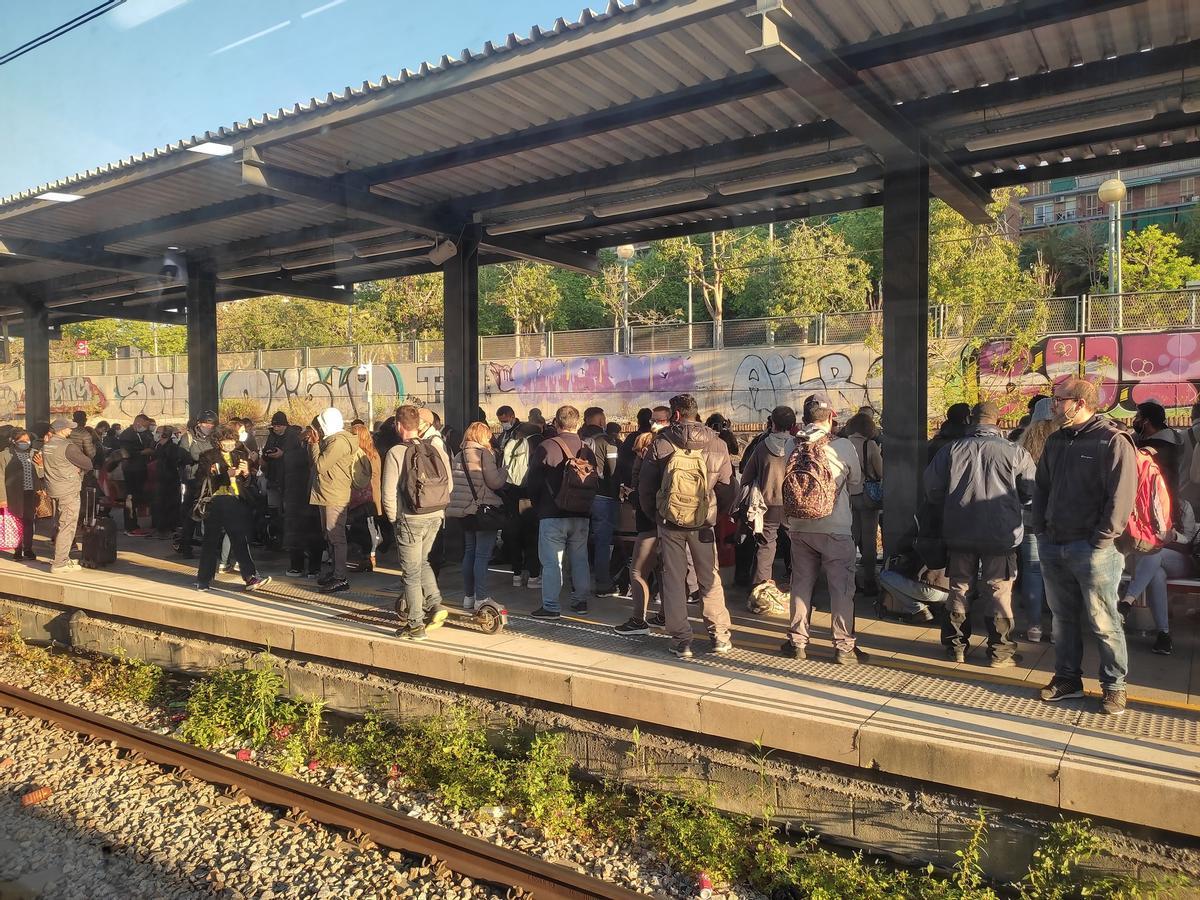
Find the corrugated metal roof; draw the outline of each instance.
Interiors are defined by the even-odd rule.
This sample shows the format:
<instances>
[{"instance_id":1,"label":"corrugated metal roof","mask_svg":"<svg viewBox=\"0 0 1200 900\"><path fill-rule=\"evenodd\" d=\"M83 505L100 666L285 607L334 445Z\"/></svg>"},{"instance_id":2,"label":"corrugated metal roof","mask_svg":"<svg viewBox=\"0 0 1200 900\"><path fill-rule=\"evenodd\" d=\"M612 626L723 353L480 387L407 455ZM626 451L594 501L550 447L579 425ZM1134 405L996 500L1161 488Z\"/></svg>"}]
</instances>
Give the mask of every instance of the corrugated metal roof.
<instances>
[{"instance_id":1,"label":"corrugated metal roof","mask_svg":"<svg viewBox=\"0 0 1200 900\"><path fill-rule=\"evenodd\" d=\"M814 110L810 100L757 73L753 50L762 38L758 18L746 15L754 0L638 0L516 38L457 56L199 136L0 201L0 235L61 243L192 212L205 219L104 242L109 251L152 257L168 244L218 254L224 266L343 242L351 259L337 263L337 276L374 277L411 270L420 258L353 259L356 244L366 237L403 240L406 228L361 221L341 207L302 199L269 208L240 208L257 190L241 184L237 157L210 159L186 151L200 141L254 145L269 165L327 179L400 163L410 171L373 186L374 194L425 209L451 209L491 224L578 212L577 221L534 232L556 242L622 240L621 236L879 192L877 155L822 118L841 110ZM1139 146L1197 141L1194 127L1180 111L1182 99L1200 97L1200 67L1140 74L1098 86L992 103L995 87L1104 61L1199 38L1188 4L1169 0L1133 0L1124 6L967 45L931 46L908 58L862 70L863 81L981 174L1112 153L1134 157ZM828 47L851 53L927 26L1018 5L1014 0L790 0L797 19ZM1166 116L1113 131L1114 140L1019 154L968 150L988 135L1067 131L1096 113L1146 108ZM854 159L861 174L807 190L781 182L777 190L721 197L720 184L766 173L779 174ZM670 97L740 80L756 86L675 111L589 130L596 116L652 102L659 111ZM40 262L0 268L0 282L32 284L80 271L78 266ZM662 161L749 139L762 145L701 167ZM596 219L597 204L646 198L646 212ZM45 189L84 192L87 202L57 205L31 199ZM650 203L688 188L709 195L702 203ZM232 201L241 211L212 219L213 205ZM621 166L621 178L576 180ZM522 148L518 137L557 132ZM306 281L331 274L305 270ZM501 196L477 206L472 197Z\"/></svg>"}]
</instances>

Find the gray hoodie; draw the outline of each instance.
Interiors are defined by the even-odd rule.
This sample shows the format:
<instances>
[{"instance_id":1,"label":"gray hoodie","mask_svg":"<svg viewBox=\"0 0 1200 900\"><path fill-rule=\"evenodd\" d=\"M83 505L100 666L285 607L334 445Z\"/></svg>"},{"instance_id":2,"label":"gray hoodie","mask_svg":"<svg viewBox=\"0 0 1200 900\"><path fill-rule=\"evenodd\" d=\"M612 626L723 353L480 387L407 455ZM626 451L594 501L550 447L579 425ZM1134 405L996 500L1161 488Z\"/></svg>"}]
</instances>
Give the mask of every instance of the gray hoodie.
<instances>
[{"instance_id":1,"label":"gray hoodie","mask_svg":"<svg viewBox=\"0 0 1200 900\"><path fill-rule=\"evenodd\" d=\"M779 511L783 504L783 483L788 459L796 441L789 432L772 432L759 441L750 457L743 462L740 485L744 488L753 483L758 485L768 509L765 521L780 521Z\"/></svg>"},{"instance_id":2,"label":"gray hoodie","mask_svg":"<svg viewBox=\"0 0 1200 900\"><path fill-rule=\"evenodd\" d=\"M836 482L839 488L833 511L829 516L818 519L801 519L788 517L788 530L795 533L852 535L852 517L849 500L850 494L862 491L862 472L857 452L853 444L846 438L832 437L825 449ZM814 440L827 433L824 429L811 425L805 427L796 437L797 442Z\"/></svg>"}]
</instances>

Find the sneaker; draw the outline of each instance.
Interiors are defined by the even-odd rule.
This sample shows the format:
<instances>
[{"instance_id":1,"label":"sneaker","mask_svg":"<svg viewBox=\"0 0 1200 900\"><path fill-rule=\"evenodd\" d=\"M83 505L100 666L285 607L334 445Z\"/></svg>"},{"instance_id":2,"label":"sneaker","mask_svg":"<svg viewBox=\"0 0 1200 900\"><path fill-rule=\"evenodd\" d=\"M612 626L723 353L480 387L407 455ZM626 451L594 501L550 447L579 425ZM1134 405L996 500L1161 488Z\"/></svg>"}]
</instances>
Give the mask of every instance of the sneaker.
<instances>
[{"instance_id":1,"label":"sneaker","mask_svg":"<svg viewBox=\"0 0 1200 900\"><path fill-rule=\"evenodd\" d=\"M518 575L513 575L512 580L512 586L518 588L523 587L523 581L522 576Z\"/></svg>"},{"instance_id":2,"label":"sneaker","mask_svg":"<svg viewBox=\"0 0 1200 900\"><path fill-rule=\"evenodd\" d=\"M285 577L294 578L301 578L305 577L305 571L298 569L292 569L290 568L284 572Z\"/></svg>"},{"instance_id":3,"label":"sneaker","mask_svg":"<svg viewBox=\"0 0 1200 900\"><path fill-rule=\"evenodd\" d=\"M476 598L473 596L464 596L462 606L465 611L473 611L476 606Z\"/></svg>"},{"instance_id":4,"label":"sneaker","mask_svg":"<svg viewBox=\"0 0 1200 900\"><path fill-rule=\"evenodd\" d=\"M1126 709L1126 692L1123 690L1116 690L1105 688L1099 706L1099 713L1106 715L1121 715L1125 713Z\"/></svg>"},{"instance_id":5,"label":"sneaker","mask_svg":"<svg viewBox=\"0 0 1200 900\"><path fill-rule=\"evenodd\" d=\"M697 591L689 595L687 602L689 604L697 604L701 603L701 593L698 589Z\"/></svg>"},{"instance_id":6,"label":"sneaker","mask_svg":"<svg viewBox=\"0 0 1200 900\"><path fill-rule=\"evenodd\" d=\"M988 664L990 668L996 668L1001 669L1018 667L1018 659L1013 655L1012 657L996 658L990 658Z\"/></svg>"},{"instance_id":7,"label":"sneaker","mask_svg":"<svg viewBox=\"0 0 1200 900\"><path fill-rule=\"evenodd\" d=\"M79 564L72 561L70 561L60 566L51 566L50 571L53 574L68 574L80 569Z\"/></svg>"},{"instance_id":8,"label":"sneaker","mask_svg":"<svg viewBox=\"0 0 1200 900\"><path fill-rule=\"evenodd\" d=\"M1084 696L1083 686L1081 682L1064 678L1054 677L1048 685L1040 690L1039 695L1044 702L1057 702L1063 700L1080 698Z\"/></svg>"},{"instance_id":9,"label":"sneaker","mask_svg":"<svg viewBox=\"0 0 1200 900\"><path fill-rule=\"evenodd\" d=\"M729 639L719 640L713 638L711 646L710 652L717 655L726 655L733 651L734 647Z\"/></svg>"},{"instance_id":10,"label":"sneaker","mask_svg":"<svg viewBox=\"0 0 1200 900\"><path fill-rule=\"evenodd\" d=\"M540 607L529 614L534 618L555 619L560 618L561 614L559 611L555 611L549 610L544 607Z\"/></svg>"},{"instance_id":11,"label":"sneaker","mask_svg":"<svg viewBox=\"0 0 1200 900\"><path fill-rule=\"evenodd\" d=\"M594 590L595 596L604 598L620 596L620 591L614 586L609 586Z\"/></svg>"},{"instance_id":12,"label":"sneaker","mask_svg":"<svg viewBox=\"0 0 1200 900\"><path fill-rule=\"evenodd\" d=\"M18 548L14 550L12 557L14 561L20 561L24 559L24 552L23 548Z\"/></svg>"},{"instance_id":13,"label":"sneaker","mask_svg":"<svg viewBox=\"0 0 1200 900\"><path fill-rule=\"evenodd\" d=\"M192 584L192 588L197 591L202 592L206 592L210 590L210 585L206 583L198 582Z\"/></svg>"},{"instance_id":14,"label":"sneaker","mask_svg":"<svg viewBox=\"0 0 1200 900\"><path fill-rule=\"evenodd\" d=\"M645 623L651 627L662 628L666 626L665 617L660 611L649 616Z\"/></svg>"},{"instance_id":15,"label":"sneaker","mask_svg":"<svg viewBox=\"0 0 1200 900\"><path fill-rule=\"evenodd\" d=\"M571 610L578 613L588 613L588 600L576 600L571 603Z\"/></svg>"},{"instance_id":16,"label":"sneaker","mask_svg":"<svg viewBox=\"0 0 1200 900\"><path fill-rule=\"evenodd\" d=\"M231 563L233 564L228 564L222 567L221 571L225 574L233 574L239 571L239 563Z\"/></svg>"},{"instance_id":17,"label":"sneaker","mask_svg":"<svg viewBox=\"0 0 1200 900\"><path fill-rule=\"evenodd\" d=\"M396 630L397 636L409 640L417 642L424 641L428 639L425 626L421 625L411 626L406 625Z\"/></svg>"},{"instance_id":18,"label":"sneaker","mask_svg":"<svg viewBox=\"0 0 1200 900\"><path fill-rule=\"evenodd\" d=\"M330 594L348 591L350 588L350 583L344 579L331 580L324 582L320 588L320 593L325 594ZM321 584L320 580L318 583Z\"/></svg>"},{"instance_id":19,"label":"sneaker","mask_svg":"<svg viewBox=\"0 0 1200 900\"><path fill-rule=\"evenodd\" d=\"M946 646L946 654L947 658L957 663L964 663L968 647L950 646Z\"/></svg>"},{"instance_id":20,"label":"sneaker","mask_svg":"<svg viewBox=\"0 0 1200 900\"><path fill-rule=\"evenodd\" d=\"M687 660L693 659L693 653L689 643L673 643L669 648L671 653L677 658Z\"/></svg>"},{"instance_id":21,"label":"sneaker","mask_svg":"<svg viewBox=\"0 0 1200 900\"><path fill-rule=\"evenodd\" d=\"M449 615L448 610L438 605L426 615L426 621L424 627L427 630L433 630L443 626Z\"/></svg>"},{"instance_id":22,"label":"sneaker","mask_svg":"<svg viewBox=\"0 0 1200 900\"><path fill-rule=\"evenodd\" d=\"M1040 643L1043 638L1043 632L1041 628L1034 626L1027 629L1026 638L1029 642L1036 643Z\"/></svg>"},{"instance_id":23,"label":"sneaker","mask_svg":"<svg viewBox=\"0 0 1200 900\"><path fill-rule=\"evenodd\" d=\"M614 628L615 632L622 635L644 635L649 633L649 627L646 621L635 618L630 619Z\"/></svg>"},{"instance_id":24,"label":"sneaker","mask_svg":"<svg viewBox=\"0 0 1200 900\"><path fill-rule=\"evenodd\" d=\"M1159 632L1152 648L1153 653L1166 656L1171 654L1173 650L1173 641L1169 632Z\"/></svg>"},{"instance_id":25,"label":"sneaker","mask_svg":"<svg viewBox=\"0 0 1200 900\"><path fill-rule=\"evenodd\" d=\"M272 580L270 576L256 576L245 583L243 590L247 592L252 592L267 586Z\"/></svg>"},{"instance_id":26,"label":"sneaker","mask_svg":"<svg viewBox=\"0 0 1200 900\"><path fill-rule=\"evenodd\" d=\"M319 586L323 587L332 583L337 580L332 572L317 577L317 582Z\"/></svg>"},{"instance_id":27,"label":"sneaker","mask_svg":"<svg viewBox=\"0 0 1200 900\"><path fill-rule=\"evenodd\" d=\"M542 581L541 577L534 577L532 576L527 579L525 586L530 589L540 589L542 585Z\"/></svg>"},{"instance_id":28,"label":"sneaker","mask_svg":"<svg viewBox=\"0 0 1200 900\"><path fill-rule=\"evenodd\" d=\"M868 663L870 659L869 654L856 647L848 651L837 650L835 662L842 666L853 666Z\"/></svg>"},{"instance_id":29,"label":"sneaker","mask_svg":"<svg viewBox=\"0 0 1200 900\"><path fill-rule=\"evenodd\" d=\"M928 623L934 620L934 615L927 607L923 607L917 611L904 616L904 621L909 624L923 624Z\"/></svg>"},{"instance_id":30,"label":"sneaker","mask_svg":"<svg viewBox=\"0 0 1200 900\"><path fill-rule=\"evenodd\" d=\"M780 651L783 656L790 659L803 660L807 660L806 646L795 645L790 640L784 642L781 646Z\"/></svg>"}]
</instances>

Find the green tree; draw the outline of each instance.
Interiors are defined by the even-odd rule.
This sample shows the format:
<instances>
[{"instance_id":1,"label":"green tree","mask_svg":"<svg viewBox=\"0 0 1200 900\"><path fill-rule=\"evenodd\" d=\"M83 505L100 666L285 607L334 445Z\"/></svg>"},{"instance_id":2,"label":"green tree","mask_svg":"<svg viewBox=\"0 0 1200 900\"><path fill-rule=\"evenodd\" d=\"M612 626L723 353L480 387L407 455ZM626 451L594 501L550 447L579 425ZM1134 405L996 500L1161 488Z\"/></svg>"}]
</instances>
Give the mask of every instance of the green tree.
<instances>
[{"instance_id":1,"label":"green tree","mask_svg":"<svg viewBox=\"0 0 1200 900\"><path fill-rule=\"evenodd\" d=\"M371 322L385 323L396 339L407 338L430 338L442 335L444 317L443 275L439 272L365 283L357 286L355 292L358 305L356 313L369 316Z\"/></svg>"},{"instance_id":2,"label":"green tree","mask_svg":"<svg viewBox=\"0 0 1200 900\"><path fill-rule=\"evenodd\" d=\"M1177 227L1176 232L1180 238L1179 250L1181 254L1188 256L1195 260L1200 260L1200 206L1193 206L1189 212L1182 218Z\"/></svg>"},{"instance_id":3,"label":"green tree","mask_svg":"<svg viewBox=\"0 0 1200 900\"><path fill-rule=\"evenodd\" d=\"M62 326L63 340L51 346L52 360L63 361L77 358L75 349L77 340L86 340L88 344L88 358L115 358L119 348L132 347L147 354L157 353L162 356L186 353L186 329L180 326L161 325L157 327L147 322L113 319L101 319Z\"/></svg>"},{"instance_id":4,"label":"green tree","mask_svg":"<svg viewBox=\"0 0 1200 900\"><path fill-rule=\"evenodd\" d=\"M827 224L810 225L805 221L789 228L776 247L776 259L773 264L772 302L769 310L772 316L805 316L828 311L867 310L871 291L870 266L855 254L844 236Z\"/></svg>"},{"instance_id":5,"label":"green tree","mask_svg":"<svg viewBox=\"0 0 1200 900\"><path fill-rule=\"evenodd\" d=\"M681 238L666 240L659 245L659 251L666 259L680 263L685 273L699 291L710 319L714 324L714 335L716 346L721 346L724 315L728 295L737 293L745 287L752 274L754 264L760 261L764 253L764 240L752 229L740 229L714 233L690 240Z\"/></svg>"},{"instance_id":6,"label":"green tree","mask_svg":"<svg viewBox=\"0 0 1200 900\"><path fill-rule=\"evenodd\" d=\"M559 287L551 276L551 266L525 261L494 266L494 287L488 292L488 304L504 312L516 333L531 333L545 330L548 322L555 314L562 295Z\"/></svg>"},{"instance_id":7,"label":"green tree","mask_svg":"<svg viewBox=\"0 0 1200 900\"><path fill-rule=\"evenodd\" d=\"M1191 257L1181 252L1182 239L1179 235L1163 231L1157 224L1138 231L1131 231L1124 235L1121 255L1123 290L1127 292L1164 291L1177 290L1185 287L1188 281L1200 279L1200 268ZM1104 255L1103 269L1107 272L1108 254Z\"/></svg>"}]
</instances>

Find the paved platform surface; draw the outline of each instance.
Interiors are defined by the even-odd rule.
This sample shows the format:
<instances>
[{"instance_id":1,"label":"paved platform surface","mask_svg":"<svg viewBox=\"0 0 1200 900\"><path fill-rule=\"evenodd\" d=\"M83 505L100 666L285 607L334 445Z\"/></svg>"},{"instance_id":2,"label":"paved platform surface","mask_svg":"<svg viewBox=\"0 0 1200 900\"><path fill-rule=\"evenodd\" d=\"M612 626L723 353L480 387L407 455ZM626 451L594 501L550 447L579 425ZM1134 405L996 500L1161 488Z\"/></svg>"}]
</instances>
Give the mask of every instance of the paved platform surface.
<instances>
[{"instance_id":1,"label":"paved platform surface","mask_svg":"<svg viewBox=\"0 0 1200 900\"><path fill-rule=\"evenodd\" d=\"M510 573L493 572L494 596L509 606L510 627L496 635L485 635L460 616L419 645L395 637L391 586L399 575L385 559L379 572L356 577L352 592L323 598L310 580L282 578L283 557L264 555L260 567L276 579L264 592L244 594L238 575L221 575L208 594L191 590L195 565L172 555L168 541L122 537L119 563L113 568L51 577L46 564L0 561L0 591L7 594L410 675L482 688L720 738L731 739L940 784L1200 836L1200 660L1197 618L1181 611L1173 628L1177 651L1169 658L1149 654L1149 637L1131 636L1131 708L1122 718L1097 715L1095 698L1047 706L1035 697L1053 665L1053 645L1022 643L1022 667L995 673L986 668L982 647L974 647L963 665L944 659L935 629L878 619L865 601L859 608L858 634L873 664L851 668L833 665L827 612L817 611L809 661L791 661L777 654L785 623L745 612L745 591L729 590L729 605L735 621L735 652L724 657L707 653L707 639L697 639L695 661L671 658L663 635L624 637L611 629L628 615L628 602L615 598L596 600L588 614L548 622L526 615L539 604L538 591L512 587ZM458 566L449 566L440 578L448 606L461 602ZM1089 649L1086 667L1096 669L1094 647Z\"/></svg>"}]
</instances>

